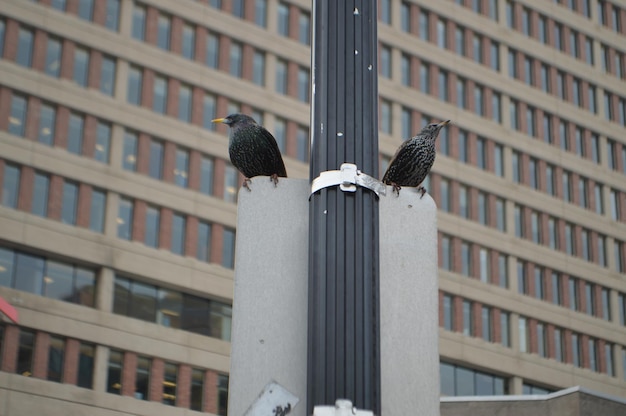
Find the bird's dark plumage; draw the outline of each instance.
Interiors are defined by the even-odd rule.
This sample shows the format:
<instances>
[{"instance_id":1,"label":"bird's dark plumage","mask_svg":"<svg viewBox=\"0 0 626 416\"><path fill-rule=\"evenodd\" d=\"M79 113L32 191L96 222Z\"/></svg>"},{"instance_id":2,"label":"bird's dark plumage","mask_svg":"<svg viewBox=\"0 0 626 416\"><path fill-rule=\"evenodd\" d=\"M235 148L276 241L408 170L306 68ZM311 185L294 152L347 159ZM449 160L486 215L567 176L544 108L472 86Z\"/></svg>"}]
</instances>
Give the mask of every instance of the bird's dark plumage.
<instances>
[{"instance_id":1,"label":"bird's dark plumage","mask_svg":"<svg viewBox=\"0 0 626 416\"><path fill-rule=\"evenodd\" d=\"M382 180L385 184L392 185L397 193L402 186L412 187L416 187L422 183L430 171L435 159L435 142L441 128L448 124L449 120L439 123L433 123L424 127L419 134L406 141L401 145L392 159ZM422 196L424 191L422 187Z\"/></svg>"},{"instance_id":2,"label":"bird's dark plumage","mask_svg":"<svg viewBox=\"0 0 626 416\"><path fill-rule=\"evenodd\" d=\"M286 169L276 141L272 134L263 127L257 124L253 118L243 114L232 114L226 117L213 120L213 122L226 124L230 127L229 144L229 153L231 162L247 179L257 176L270 176L276 183L278 177L287 177Z\"/></svg>"}]
</instances>

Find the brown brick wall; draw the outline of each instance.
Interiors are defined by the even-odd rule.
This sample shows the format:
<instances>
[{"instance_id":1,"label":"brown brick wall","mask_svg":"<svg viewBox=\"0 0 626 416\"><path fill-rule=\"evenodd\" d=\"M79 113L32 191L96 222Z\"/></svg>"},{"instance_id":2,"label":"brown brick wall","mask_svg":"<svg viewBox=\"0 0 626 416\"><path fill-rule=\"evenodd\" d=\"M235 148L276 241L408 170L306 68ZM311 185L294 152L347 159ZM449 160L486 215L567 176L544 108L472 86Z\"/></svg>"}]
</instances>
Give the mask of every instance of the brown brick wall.
<instances>
[{"instance_id":1,"label":"brown brick wall","mask_svg":"<svg viewBox=\"0 0 626 416\"><path fill-rule=\"evenodd\" d=\"M48 208L47 210L48 218L59 220L61 219L62 202L63 184L63 178L59 176L55 175L51 175L50 180L49 191Z\"/></svg>"},{"instance_id":2,"label":"brown brick wall","mask_svg":"<svg viewBox=\"0 0 626 416\"><path fill-rule=\"evenodd\" d=\"M19 347L19 334L20 332L19 327L12 325L6 325L5 327L3 343L1 352L2 354L2 371L13 373L17 370L17 362Z\"/></svg>"},{"instance_id":3,"label":"brown brick wall","mask_svg":"<svg viewBox=\"0 0 626 416\"><path fill-rule=\"evenodd\" d=\"M78 340L72 339L67 339L65 345L65 353L63 367L63 383L75 385L78 379L78 367L79 363L80 343Z\"/></svg>"},{"instance_id":4,"label":"brown brick wall","mask_svg":"<svg viewBox=\"0 0 626 416\"><path fill-rule=\"evenodd\" d=\"M50 336L48 333L37 331L36 336L34 353L33 366L33 377L43 379L47 379L48 361L50 341Z\"/></svg>"},{"instance_id":5,"label":"brown brick wall","mask_svg":"<svg viewBox=\"0 0 626 416\"><path fill-rule=\"evenodd\" d=\"M19 210L30 212L32 203L33 190L34 184L34 168L27 166L22 166L21 168L20 181L18 193L18 204L17 206Z\"/></svg>"},{"instance_id":6,"label":"brown brick wall","mask_svg":"<svg viewBox=\"0 0 626 416\"><path fill-rule=\"evenodd\" d=\"M124 354L123 361L121 381L122 388L121 389L121 395L125 396L129 396L133 397L135 390L136 375L137 361L137 357L136 353L126 351Z\"/></svg>"},{"instance_id":7,"label":"brown brick wall","mask_svg":"<svg viewBox=\"0 0 626 416\"><path fill-rule=\"evenodd\" d=\"M150 401L162 402L163 396L164 365L163 359L159 358L153 358L151 363L150 376L149 383L150 383L148 395Z\"/></svg>"}]
</instances>

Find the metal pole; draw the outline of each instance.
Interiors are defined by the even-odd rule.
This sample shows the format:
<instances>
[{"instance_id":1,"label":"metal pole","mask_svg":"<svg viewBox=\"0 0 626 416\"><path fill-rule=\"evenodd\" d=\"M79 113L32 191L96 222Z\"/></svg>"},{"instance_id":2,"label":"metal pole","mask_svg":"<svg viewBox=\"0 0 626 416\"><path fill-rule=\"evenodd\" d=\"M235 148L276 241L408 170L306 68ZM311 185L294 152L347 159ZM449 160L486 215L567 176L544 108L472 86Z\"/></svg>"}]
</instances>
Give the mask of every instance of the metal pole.
<instances>
[{"instance_id":1,"label":"metal pole","mask_svg":"<svg viewBox=\"0 0 626 416\"><path fill-rule=\"evenodd\" d=\"M314 406L333 404L336 399L350 399L356 407L380 414L379 259L378 200L373 191L359 187L355 193L342 191L337 187L329 187L314 193L309 202L309 285L307 411L311 415ZM310 180L316 179L322 171L337 170L343 162L355 163L361 171L378 178L377 45L377 2L373 0L313 0L313 77Z\"/></svg>"}]
</instances>

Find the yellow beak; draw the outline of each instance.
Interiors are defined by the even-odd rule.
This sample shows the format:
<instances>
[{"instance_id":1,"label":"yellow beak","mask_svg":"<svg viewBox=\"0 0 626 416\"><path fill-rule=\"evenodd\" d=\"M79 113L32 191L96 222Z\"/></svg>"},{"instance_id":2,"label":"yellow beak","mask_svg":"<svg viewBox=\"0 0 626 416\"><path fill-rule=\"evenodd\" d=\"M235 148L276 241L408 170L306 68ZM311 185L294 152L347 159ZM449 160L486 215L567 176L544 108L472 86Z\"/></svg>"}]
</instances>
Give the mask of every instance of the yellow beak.
<instances>
[{"instance_id":1,"label":"yellow beak","mask_svg":"<svg viewBox=\"0 0 626 416\"><path fill-rule=\"evenodd\" d=\"M222 122L226 119L224 118L215 118L217 119L213 119L212 122L215 123L224 123Z\"/></svg>"},{"instance_id":2,"label":"yellow beak","mask_svg":"<svg viewBox=\"0 0 626 416\"><path fill-rule=\"evenodd\" d=\"M448 125L450 122L450 120L445 120L447 121L444 121L438 124L442 127Z\"/></svg>"}]
</instances>

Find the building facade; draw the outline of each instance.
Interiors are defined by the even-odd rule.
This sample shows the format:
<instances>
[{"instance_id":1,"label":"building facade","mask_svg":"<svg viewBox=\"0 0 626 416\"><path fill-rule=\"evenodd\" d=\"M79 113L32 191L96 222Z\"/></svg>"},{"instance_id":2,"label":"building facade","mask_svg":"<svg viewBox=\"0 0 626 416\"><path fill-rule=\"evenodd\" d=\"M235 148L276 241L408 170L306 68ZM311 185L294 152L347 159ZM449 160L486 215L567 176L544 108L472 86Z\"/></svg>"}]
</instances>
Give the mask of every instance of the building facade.
<instances>
[{"instance_id":1,"label":"building facade","mask_svg":"<svg viewBox=\"0 0 626 416\"><path fill-rule=\"evenodd\" d=\"M290 177L308 178L311 16L309 0L5 0L0 3L0 295L20 311L20 323L0 325L0 414L61 413L70 405L87 415L96 407L101 414L190 414L194 410L226 415L237 194L242 179L228 161L226 125L213 125L209 120L235 112L249 113L276 135ZM431 120L451 119L453 123L439 136L437 161L425 185L439 206L440 322L441 390L445 396L545 393L577 385L609 395L623 395L626 390L626 192L626 4L617 0L462 0L437 2L383 0L379 1L379 114L381 174L399 144Z\"/></svg>"}]
</instances>

